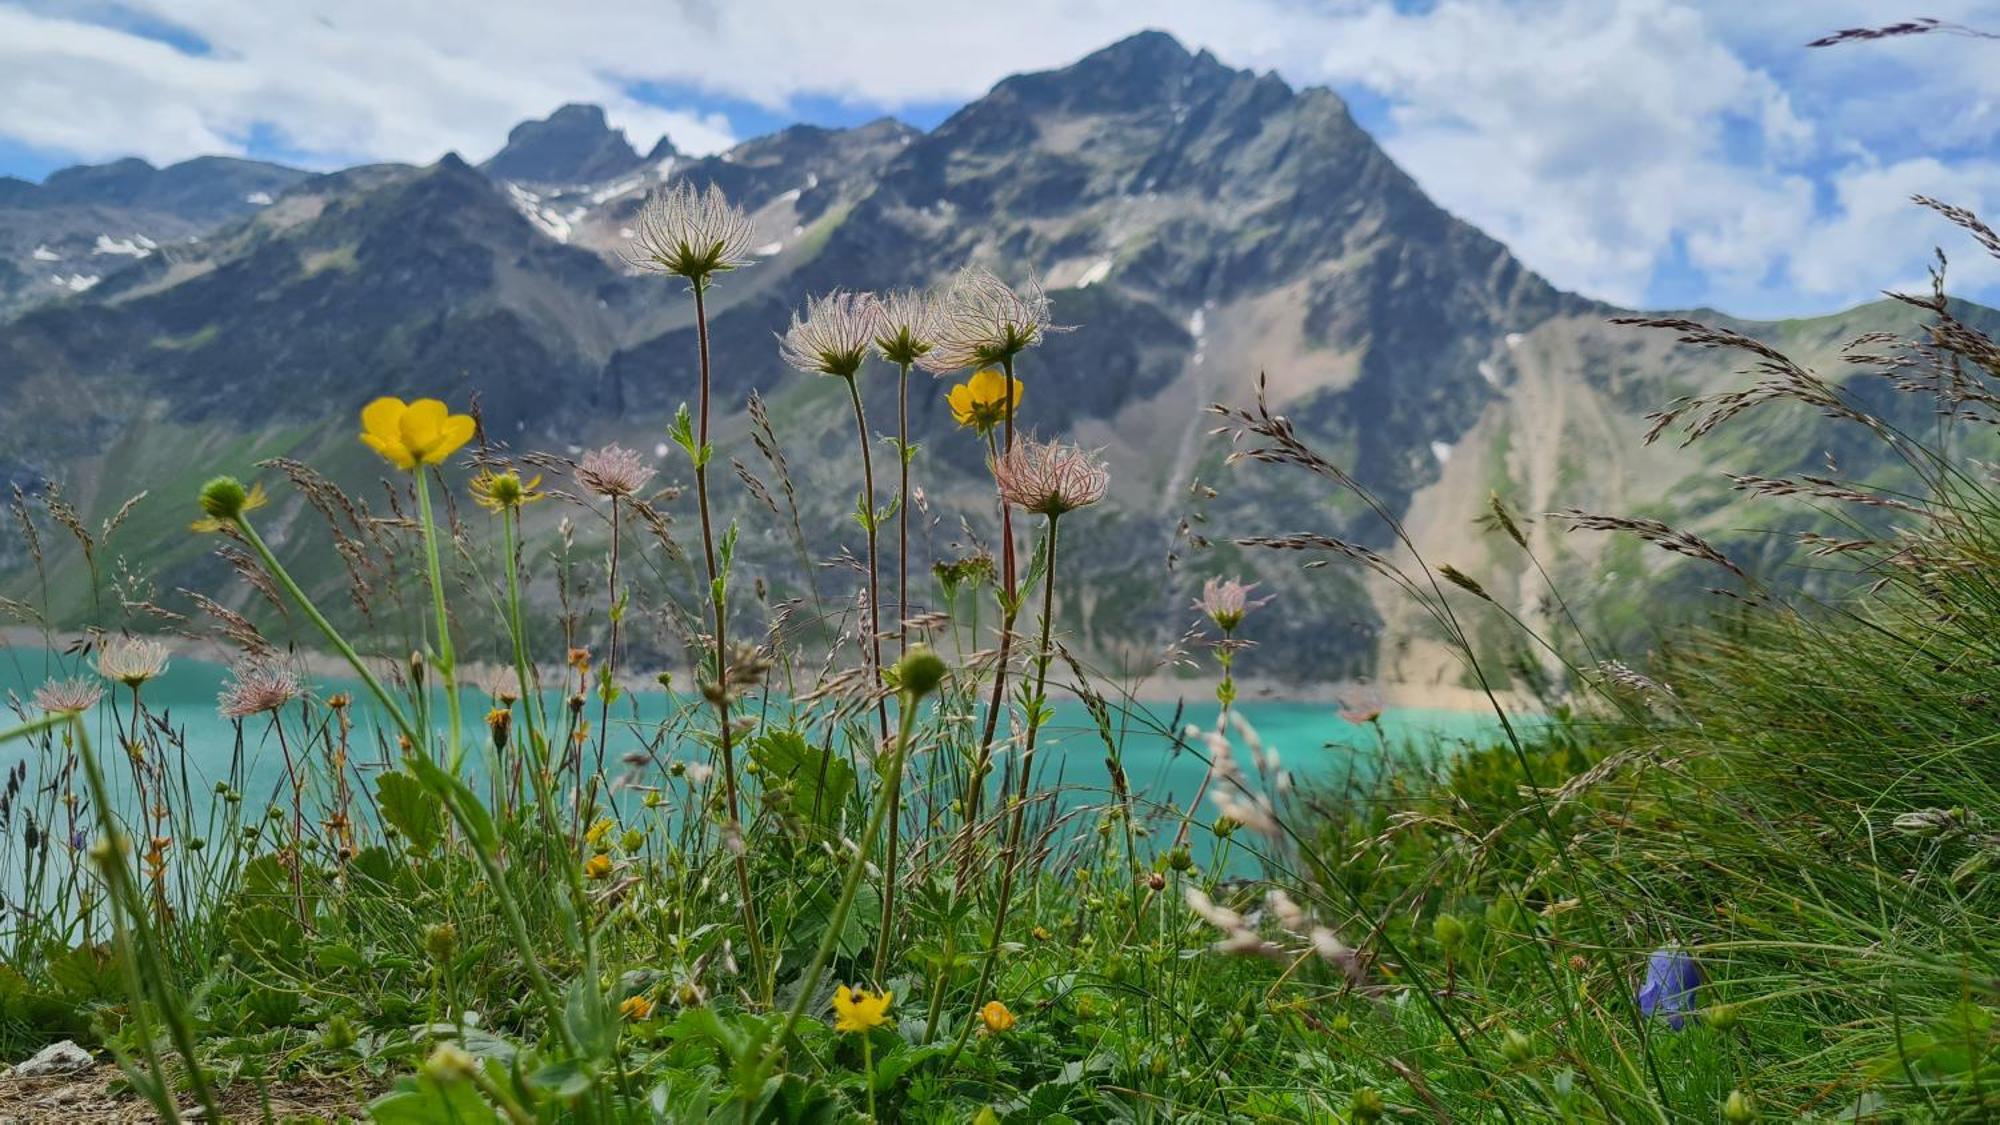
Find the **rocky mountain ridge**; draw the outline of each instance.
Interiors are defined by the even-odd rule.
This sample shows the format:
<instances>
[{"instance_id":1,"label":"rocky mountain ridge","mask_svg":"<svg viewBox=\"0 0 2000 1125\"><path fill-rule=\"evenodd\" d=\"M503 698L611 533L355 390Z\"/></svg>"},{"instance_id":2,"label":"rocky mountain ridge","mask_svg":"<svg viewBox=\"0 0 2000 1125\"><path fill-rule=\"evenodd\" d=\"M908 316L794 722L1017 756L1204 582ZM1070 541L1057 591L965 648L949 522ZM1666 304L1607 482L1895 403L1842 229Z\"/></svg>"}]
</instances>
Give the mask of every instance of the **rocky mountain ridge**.
<instances>
[{"instance_id":1,"label":"rocky mountain ridge","mask_svg":"<svg viewBox=\"0 0 2000 1125\"><path fill-rule=\"evenodd\" d=\"M1725 360L1677 357L1604 320L1618 311L1548 285L1491 238L1433 204L1325 89L1298 90L1145 32L1056 71L1010 77L927 134L887 119L847 130L799 126L699 159L661 143L643 157L590 106L569 106L513 130L502 149L478 168L451 154L430 167L369 166L318 176L256 166L229 170L278 180L267 202L224 208L222 190L177 194L166 186L101 194L105 200L204 199L173 212L201 233L0 322L0 475L33 489L57 480L87 512L107 514L143 486L170 507L205 475L281 453L310 459L357 493L374 492L374 468L351 440L353 410L374 393L427 394L478 404L489 440L563 455L613 439L656 454L664 482L686 475L660 435L695 383L693 319L678 285L628 268L616 254L646 193L674 178L719 185L753 215L757 263L722 279L712 301L714 357L729 401L764 396L798 483L804 521L837 541L851 537L851 424L836 388L782 367L772 337L810 292L936 284L969 263L1044 281L1066 326L1023 360L1025 425L1101 447L1114 472L1113 497L1067 538L1080 578L1064 627L1100 663L1144 672L1186 625L1189 593L1202 574L1240 571L1268 582L1288 607L1259 623L1260 656L1299 679L1455 677L1385 590L1334 568L1298 573L1296 559L1191 550L1181 519L1214 544L1235 535L1316 528L1382 548L1391 537L1357 502L1280 473L1227 473L1205 404L1247 398L1260 375L1278 407L1448 560L1484 549L1472 524L1488 493L1661 504L1696 522L1733 519L1727 498L1686 488L1716 465L1637 450L1640 414L1678 392L1731 378ZM951 426L938 383L911 386L927 559L989 536L981 448ZM144 581L163 589L215 587L224 570L176 530L186 521L139 511L125 535L173 540L150 554ZM724 501L748 525L747 564L781 593L807 583L787 538L749 489ZM733 411L720 429L723 452L768 477ZM1599 554L1550 538L1550 567L1597 575ZM877 430L893 415L894 380L876 369L867 386ZM80 590L58 588L47 613L71 622L90 604ZM103 175L87 170L30 190L76 194ZM1580 473L1564 452L1586 437L1601 463ZM0 186L0 241L24 206ZM7 594L30 601L18 552ZM1813 330L1831 340L1854 314Z\"/></svg>"}]
</instances>

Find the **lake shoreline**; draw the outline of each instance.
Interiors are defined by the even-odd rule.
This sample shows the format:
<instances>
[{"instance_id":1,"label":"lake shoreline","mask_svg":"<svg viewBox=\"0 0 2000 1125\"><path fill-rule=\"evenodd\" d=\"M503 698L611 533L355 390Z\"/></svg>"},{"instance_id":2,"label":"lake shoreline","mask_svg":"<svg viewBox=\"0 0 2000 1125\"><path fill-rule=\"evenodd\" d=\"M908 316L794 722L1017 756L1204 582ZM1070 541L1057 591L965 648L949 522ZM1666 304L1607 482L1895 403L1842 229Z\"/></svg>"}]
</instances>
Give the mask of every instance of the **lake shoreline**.
<instances>
[{"instance_id":1,"label":"lake shoreline","mask_svg":"<svg viewBox=\"0 0 2000 1125\"><path fill-rule=\"evenodd\" d=\"M1322 705L1359 713L1395 709L1472 713L1492 711L1492 702L1479 689L1450 684L1337 682L1305 684L1254 675L1237 676L1237 701L1247 705L1262 701ZM1156 673L1140 677L1106 676L1102 683L1117 685L1119 697L1150 705L1212 704L1216 679ZM51 632L19 625L0 627L0 661L21 650L67 652L82 646L88 635L77 631ZM167 643L177 658L227 666L241 658L240 651L221 640L170 634L153 634ZM301 648L288 653L288 658L307 678L347 678L354 674L345 660L334 652ZM460 683L470 685L512 673L510 665L468 661L460 667ZM1508 692L1497 693L1510 714L1533 713L1542 709L1535 701ZM661 690L655 677L620 677L621 684L630 692L656 692ZM539 670L545 683L567 673L562 666L545 664ZM402 661L384 656L372 657L383 671L401 667Z\"/></svg>"}]
</instances>

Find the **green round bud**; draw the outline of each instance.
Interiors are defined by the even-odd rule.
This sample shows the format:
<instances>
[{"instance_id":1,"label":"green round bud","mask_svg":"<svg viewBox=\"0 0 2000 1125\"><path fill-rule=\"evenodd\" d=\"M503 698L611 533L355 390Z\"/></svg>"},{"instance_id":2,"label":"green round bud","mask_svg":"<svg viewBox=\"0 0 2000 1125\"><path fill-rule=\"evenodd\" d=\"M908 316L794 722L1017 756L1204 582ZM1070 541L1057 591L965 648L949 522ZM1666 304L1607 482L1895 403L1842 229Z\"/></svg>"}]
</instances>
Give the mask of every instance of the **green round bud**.
<instances>
[{"instance_id":1,"label":"green round bud","mask_svg":"<svg viewBox=\"0 0 2000 1125\"><path fill-rule=\"evenodd\" d=\"M358 1037L350 1021L344 1014L336 1013L328 1019L322 1031L322 1043L330 1050L341 1051L351 1048L357 1041Z\"/></svg>"},{"instance_id":2,"label":"green round bud","mask_svg":"<svg viewBox=\"0 0 2000 1125\"><path fill-rule=\"evenodd\" d=\"M199 495L199 504L207 517L218 520L234 520L242 514L249 502L250 492L239 479L228 476L219 476L208 481L202 488Z\"/></svg>"},{"instance_id":3,"label":"green round bud","mask_svg":"<svg viewBox=\"0 0 2000 1125\"><path fill-rule=\"evenodd\" d=\"M1463 944L1467 935L1467 928L1464 922L1453 914L1439 914L1433 924L1434 935L1439 944L1447 951L1455 950Z\"/></svg>"},{"instance_id":4,"label":"green round bud","mask_svg":"<svg viewBox=\"0 0 2000 1125\"><path fill-rule=\"evenodd\" d=\"M425 951L435 963L442 963L451 959L456 952L458 935L455 926L449 923L438 923L426 926L423 935Z\"/></svg>"},{"instance_id":5,"label":"green round bud","mask_svg":"<svg viewBox=\"0 0 2000 1125\"><path fill-rule=\"evenodd\" d=\"M1741 1090L1732 1090L1725 1101L1722 1110L1722 1117L1732 1125L1744 1125L1755 1120L1757 1113L1754 1103L1750 1097Z\"/></svg>"},{"instance_id":6,"label":"green round bud","mask_svg":"<svg viewBox=\"0 0 2000 1125\"><path fill-rule=\"evenodd\" d=\"M938 688L950 670L946 662L927 645L919 643L911 647L894 668L894 681L902 692L913 698L923 698Z\"/></svg>"},{"instance_id":7,"label":"green round bud","mask_svg":"<svg viewBox=\"0 0 2000 1125\"><path fill-rule=\"evenodd\" d=\"M1726 1033L1734 1029L1739 1023L1740 1013L1735 1005L1726 1003L1714 1005L1706 1012L1706 1021L1718 1031Z\"/></svg>"},{"instance_id":8,"label":"green round bud","mask_svg":"<svg viewBox=\"0 0 2000 1125\"><path fill-rule=\"evenodd\" d=\"M1535 1053L1533 1042L1526 1034L1514 1029L1509 1029L1503 1035L1500 1049L1504 1059L1515 1065L1523 1064L1533 1057Z\"/></svg>"},{"instance_id":9,"label":"green round bud","mask_svg":"<svg viewBox=\"0 0 2000 1125\"><path fill-rule=\"evenodd\" d=\"M1184 873L1192 869L1194 865L1191 850L1186 846L1180 846L1171 850L1168 856L1168 864L1171 869L1177 872Z\"/></svg>"},{"instance_id":10,"label":"green round bud","mask_svg":"<svg viewBox=\"0 0 2000 1125\"><path fill-rule=\"evenodd\" d=\"M1233 835L1241 826L1240 822L1229 816L1225 815L1218 817L1210 828L1215 836L1222 839L1226 839Z\"/></svg>"},{"instance_id":11,"label":"green round bud","mask_svg":"<svg viewBox=\"0 0 2000 1125\"><path fill-rule=\"evenodd\" d=\"M1386 1113L1386 1104L1381 1094L1372 1088L1363 1087L1354 1091L1350 1101L1350 1115L1356 1122L1372 1122L1380 1119Z\"/></svg>"}]
</instances>

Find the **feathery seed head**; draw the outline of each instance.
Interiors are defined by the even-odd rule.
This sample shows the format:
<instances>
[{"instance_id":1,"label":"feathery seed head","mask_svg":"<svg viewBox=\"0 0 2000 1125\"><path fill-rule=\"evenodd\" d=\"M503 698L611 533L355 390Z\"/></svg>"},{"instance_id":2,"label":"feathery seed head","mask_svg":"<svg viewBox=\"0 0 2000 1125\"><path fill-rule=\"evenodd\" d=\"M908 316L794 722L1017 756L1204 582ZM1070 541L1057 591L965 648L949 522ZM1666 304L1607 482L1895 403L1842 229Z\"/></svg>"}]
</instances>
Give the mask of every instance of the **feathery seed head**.
<instances>
[{"instance_id":1,"label":"feathery seed head","mask_svg":"<svg viewBox=\"0 0 2000 1125\"><path fill-rule=\"evenodd\" d=\"M109 680L134 688L166 672L168 665L168 649L158 641L120 636L110 640L100 650L96 659L96 667L100 675Z\"/></svg>"},{"instance_id":2,"label":"feathery seed head","mask_svg":"<svg viewBox=\"0 0 2000 1125\"><path fill-rule=\"evenodd\" d=\"M934 345L919 361L925 370L944 375L969 367L1007 364L1021 351L1040 342L1046 332L1059 330L1050 323L1050 303L1039 282L1031 278L1018 289L1009 286L987 270L970 267L955 278L942 302Z\"/></svg>"},{"instance_id":3,"label":"feathery seed head","mask_svg":"<svg viewBox=\"0 0 2000 1125\"><path fill-rule=\"evenodd\" d=\"M235 720L281 709L300 694L301 688L297 675L285 667L262 662L251 662L233 669L232 677L218 697L218 710L223 718Z\"/></svg>"},{"instance_id":4,"label":"feathery seed head","mask_svg":"<svg viewBox=\"0 0 2000 1125\"><path fill-rule=\"evenodd\" d=\"M1003 501L1025 510L1053 517L1099 502L1108 489L1108 467L1084 448L1055 441L1046 442L1024 439L1017 442L998 459L993 469Z\"/></svg>"},{"instance_id":5,"label":"feathery seed head","mask_svg":"<svg viewBox=\"0 0 2000 1125\"><path fill-rule=\"evenodd\" d=\"M48 680L34 691L35 706L48 713L80 713L90 710L102 697L102 687L84 679L61 680Z\"/></svg>"},{"instance_id":6,"label":"feathery seed head","mask_svg":"<svg viewBox=\"0 0 2000 1125\"><path fill-rule=\"evenodd\" d=\"M940 323L941 306L938 297L930 291L914 289L892 291L877 299L878 314L874 344L879 355L887 362L905 367L915 364L933 348Z\"/></svg>"},{"instance_id":7,"label":"feathery seed head","mask_svg":"<svg viewBox=\"0 0 2000 1125\"><path fill-rule=\"evenodd\" d=\"M799 371L851 379L855 376L876 336L880 313L875 295L837 290L822 297L808 298L804 319L794 312L789 330L781 337L781 355L785 362Z\"/></svg>"},{"instance_id":8,"label":"feathery seed head","mask_svg":"<svg viewBox=\"0 0 2000 1125\"><path fill-rule=\"evenodd\" d=\"M682 277L697 283L716 273L738 268L750 262L751 222L743 210L730 204L718 186L711 184L704 193L684 179L650 196L637 218L634 237L622 253L625 260L639 269Z\"/></svg>"},{"instance_id":9,"label":"feathery seed head","mask_svg":"<svg viewBox=\"0 0 2000 1125\"><path fill-rule=\"evenodd\" d=\"M1235 578L1225 580L1210 577L1204 584L1202 597L1194 603L1194 608L1206 615L1220 628L1226 632L1233 631L1241 622L1249 610L1262 606L1270 601L1270 597L1252 600L1247 595L1257 587L1255 583L1245 585Z\"/></svg>"},{"instance_id":10,"label":"feathery seed head","mask_svg":"<svg viewBox=\"0 0 2000 1125\"><path fill-rule=\"evenodd\" d=\"M576 469L577 482L587 490L609 499L634 496L654 477L656 470L645 463L640 453L625 448L614 443L585 454Z\"/></svg>"}]
</instances>

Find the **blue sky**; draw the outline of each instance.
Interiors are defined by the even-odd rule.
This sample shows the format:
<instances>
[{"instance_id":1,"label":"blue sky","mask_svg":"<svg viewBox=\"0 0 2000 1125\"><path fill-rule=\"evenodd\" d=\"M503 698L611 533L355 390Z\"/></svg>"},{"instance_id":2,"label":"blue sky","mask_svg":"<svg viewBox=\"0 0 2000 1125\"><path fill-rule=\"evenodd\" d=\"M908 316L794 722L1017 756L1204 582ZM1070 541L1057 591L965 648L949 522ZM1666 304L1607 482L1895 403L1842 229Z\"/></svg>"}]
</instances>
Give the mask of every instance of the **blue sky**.
<instances>
[{"instance_id":1,"label":"blue sky","mask_svg":"<svg viewBox=\"0 0 2000 1125\"><path fill-rule=\"evenodd\" d=\"M239 153L324 169L364 160L429 161L448 150L483 159L514 123L574 100L600 103L642 150L664 132L686 151L713 151L796 121L842 126L889 114L927 128L1010 72L1060 66L1140 28L1158 26L1238 67L1277 71L1295 85L1329 85L1435 199L1503 240L1556 284L1622 303L1655 307L1709 306L1758 317L1822 313L1922 279L1933 244L1946 247L1960 292L2000 303L2000 266L1907 198L1930 194L2000 216L2000 41L1943 34L1809 52L1803 43L1836 27L1885 23L1913 13L1872 0L1431 0L1011 0L1003 5L914 0L606 0L559 5L533 0L0 0L0 173L36 178L67 164L138 154L159 164L203 153ZM2000 0L1940 0L1922 13L2000 32Z\"/></svg>"}]
</instances>

